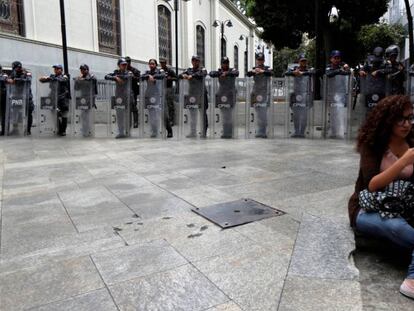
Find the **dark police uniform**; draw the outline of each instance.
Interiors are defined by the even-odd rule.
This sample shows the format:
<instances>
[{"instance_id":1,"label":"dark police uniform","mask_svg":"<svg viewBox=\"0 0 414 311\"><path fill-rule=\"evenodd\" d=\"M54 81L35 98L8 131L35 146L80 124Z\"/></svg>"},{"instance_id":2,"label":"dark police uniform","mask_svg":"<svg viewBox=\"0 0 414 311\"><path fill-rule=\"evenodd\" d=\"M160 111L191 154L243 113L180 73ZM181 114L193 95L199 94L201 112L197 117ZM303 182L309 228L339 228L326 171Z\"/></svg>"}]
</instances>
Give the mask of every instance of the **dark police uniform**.
<instances>
[{"instance_id":1,"label":"dark police uniform","mask_svg":"<svg viewBox=\"0 0 414 311\"><path fill-rule=\"evenodd\" d=\"M175 122L175 115L174 98L174 94L173 81L177 81L177 76L175 72L171 67L167 66L166 67L161 69L165 72L167 79L167 84L166 99L167 105L165 108L165 118L166 128L168 133L171 133L171 138L172 136L172 130L171 126L173 126Z\"/></svg>"},{"instance_id":2,"label":"dark police uniform","mask_svg":"<svg viewBox=\"0 0 414 311\"><path fill-rule=\"evenodd\" d=\"M311 89L312 83L311 79L315 72L313 68L296 66L292 68L289 68L285 75L295 77L294 82L293 89L293 93L290 94L290 105L293 115L293 120L295 133L291 137L297 137L301 138L305 137L305 131L307 126L308 110L311 108L313 99L310 96ZM296 70L300 72L300 75L295 75Z\"/></svg>"},{"instance_id":3,"label":"dark police uniform","mask_svg":"<svg viewBox=\"0 0 414 311\"><path fill-rule=\"evenodd\" d=\"M141 77L142 81L147 81L147 85L144 96L145 100L147 98L154 97L160 99L164 96L163 90L159 88L159 83L149 81L150 76L157 80L161 80L165 78L165 73L161 70L156 68L153 70L147 70ZM159 121L161 120L160 109L162 109L162 102L157 101L156 103L150 103L145 101L142 105L148 109L150 127L151 127L151 138L157 137L159 130ZM169 125L169 132L171 131L171 127Z\"/></svg>"},{"instance_id":4,"label":"dark police uniform","mask_svg":"<svg viewBox=\"0 0 414 311\"><path fill-rule=\"evenodd\" d=\"M208 103L207 90L204 84L204 79L207 75L206 69L201 66L197 68L189 68L185 71L179 76L182 80L183 75L191 75L193 79L188 80L189 86L189 96L199 96L201 91L205 92L204 93L204 110L203 115L204 123L202 136L206 138L206 134L208 126L208 120L207 115ZM189 136L194 137L196 136L197 120L197 109L189 109L190 111L191 120L190 122L191 132Z\"/></svg>"},{"instance_id":5,"label":"dark police uniform","mask_svg":"<svg viewBox=\"0 0 414 311\"><path fill-rule=\"evenodd\" d=\"M254 81L254 84L251 96L256 112L258 120L257 124L258 126L256 137L267 138L267 124L268 122L267 117L267 113L268 109L271 104L271 98L269 98L269 91L271 81L270 78L273 73L269 66L263 65L254 66L252 70L247 73L247 77L253 77ZM256 98L261 95L265 100L266 102L258 104ZM258 68L264 70L264 72L259 74L254 71Z\"/></svg>"},{"instance_id":6,"label":"dark police uniform","mask_svg":"<svg viewBox=\"0 0 414 311\"><path fill-rule=\"evenodd\" d=\"M22 71L13 70L9 77L9 79L13 80L16 86L16 91L19 92L23 92L23 88L25 83L27 83L28 91L28 96L29 94L28 100L26 104L27 124L27 135L31 135L31 129L33 122L33 115L34 108L33 97L31 87L31 83L32 77L31 73L27 71L24 69L20 70ZM19 84L21 85L21 89L18 88Z\"/></svg>"},{"instance_id":7,"label":"dark police uniform","mask_svg":"<svg viewBox=\"0 0 414 311\"><path fill-rule=\"evenodd\" d=\"M67 121L69 110L70 91L69 88L69 79L66 75L62 74L58 75L52 74L45 79L40 80L41 83L56 81L57 83L57 96L58 100L57 104L58 112L57 117L58 115L58 135L64 136L66 135ZM51 92L53 92L53 86L54 85L50 84Z\"/></svg>"},{"instance_id":8,"label":"dark police uniform","mask_svg":"<svg viewBox=\"0 0 414 311\"><path fill-rule=\"evenodd\" d=\"M132 84L131 86L133 94L133 101L131 101L131 110L133 118L133 127L136 128L138 127L138 116L137 99L139 95L140 91L139 81L141 76L141 74L139 70L132 66L128 64L127 69L129 71L132 73L132 78L131 82Z\"/></svg>"},{"instance_id":9,"label":"dark police uniform","mask_svg":"<svg viewBox=\"0 0 414 311\"><path fill-rule=\"evenodd\" d=\"M88 73L76 78L76 80L90 81L92 89L92 95L90 88L84 86L83 87L75 82L75 90L79 91L79 97L88 97L92 96L91 101L92 99L91 105L90 109L84 109L83 108L81 112L82 132L83 137L87 137L91 135L91 130L90 126L92 126L90 119L90 113L92 112L89 110L95 108L97 108L95 102L95 97L98 93L97 80L94 75L89 73L89 68Z\"/></svg>"},{"instance_id":10,"label":"dark police uniform","mask_svg":"<svg viewBox=\"0 0 414 311\"><path fill-rule=\"evenodd\" d=\"M130 117L125 115L125 111L121 109L116 109L117 122L119 134L118 133L117 138L121 138L126 137L125 128L126 122L125 117ZM119 69L115 69L113 73L108 74L105 76L105 80L110 80L116 82L116 76L124 81L127 81L133 77L133 73L131 71L127 70L124 71ZM126 89L124 84L120 84L116 83L115 94L116 97L120 97L131 102L135 101L134 100L134 94L132 88L129 89L129 94L125 94Z\"/></svg>"},{"instance_id":11,"label":"dark police uniform","mask_svg":"<svg viewBox=\"0 0 414 311\"><path fill-rule=\"evenodd\" d=\"M220 105L221 112L223 120L223 133L221 138L233 138L233 130L234 126L233 121L233 113L236 101L236 89L235 80L239 75L239 71L233 68L229 68L226 72L223 68L219 68L217 71L212 71L209 75L213 78L218 78L219 87L217 93L215 94L216 98L216 105ZM219 99L223 97L231 101L224 103L221 103Z\"/></svg>"}]
</instances>

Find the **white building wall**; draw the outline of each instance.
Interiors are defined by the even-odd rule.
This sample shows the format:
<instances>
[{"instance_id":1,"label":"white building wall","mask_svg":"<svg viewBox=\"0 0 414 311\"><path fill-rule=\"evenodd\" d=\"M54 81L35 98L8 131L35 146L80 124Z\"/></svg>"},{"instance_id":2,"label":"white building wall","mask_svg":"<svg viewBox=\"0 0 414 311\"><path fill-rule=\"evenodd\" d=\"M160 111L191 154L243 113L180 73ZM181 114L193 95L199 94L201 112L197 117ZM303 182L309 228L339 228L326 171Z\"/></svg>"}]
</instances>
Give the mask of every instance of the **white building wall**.
<instances>
[{"instance_id":1,"label":"white building wall","mask_svg":"<svg viewBox=\"0 0 414 311\"><path fill-rule=\"evenodd\" d=\"M186 2L180 0L179 23L179 67L186 68L191 65L190 59L192 55L196 53L196 25L202 25L205 29L205 67L209 70L216 69L220 64L220 27L215 28L211 26L216 18L221 21L229 19L234 23L232 28L225 27L225 35L227 42L227 54L233 63L234 57L233 49L236 43L239 47L239 69L244 77L244 61L245 41L238 40L241 34L249 37L249 68L254 65L254 49L260 41L255 34L252 24L248 22L230 10L223 4L223 0L193 0ZM23 0L24 4L25 26L25 37L15 37L0 33L0 63L5 66L18 59L22 61L28 68L32 68L39 72L41 67L45 73L51 72L50 66L55 63L62 63L60 12L58 0ZM147 61L151 58L158 58L158 5L163 4L171 11L172 23L172 42L173 66L175 66L175 26L173 1L161 0L120 0L120 13L121 43L122 55L127 55L135 60L134 65L141 70L147 69ZM69 51L69 63L70 71L77 74L80 63L88 63L94 72L102 76L116 67L116 60L119 56L99 52L97 8L97 0L65 0L67 40ZM252 35L256 36L253 41Z\"/></svg>"}]
</instances>

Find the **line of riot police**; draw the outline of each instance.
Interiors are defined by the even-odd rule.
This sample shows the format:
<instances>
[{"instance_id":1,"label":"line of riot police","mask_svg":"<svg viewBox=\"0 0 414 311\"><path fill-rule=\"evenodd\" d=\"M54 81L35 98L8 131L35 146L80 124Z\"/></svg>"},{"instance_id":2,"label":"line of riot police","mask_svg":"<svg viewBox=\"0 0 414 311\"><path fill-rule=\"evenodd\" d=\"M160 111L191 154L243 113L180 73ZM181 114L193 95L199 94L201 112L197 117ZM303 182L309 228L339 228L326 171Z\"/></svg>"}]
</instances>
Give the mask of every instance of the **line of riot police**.
<instances>
[{"instance_id":1,"label":"line of riot police","mask_svg":"<svg viewBox=\"0 0 414 311\"><path fill-rule=\"evenodd\" d=\"M200 58L196 55L191 58L192 66L177 76L162 58L160 69L155 58L148 61L148 69L142 76L139 70L131 66L130 58L118 59L118 68L105 76L105 80L97 80L86 63L80 66L80 75L73 79L73 92L69 88L69 78L63 74L61 65L53 65L54 73L49 76L40 77L37 89L37 132L39 136L65 135L69 123L71 136L79 137L116 137L171 138L176 127L176 138L231 138L316 137L316 131L321 130L321 137L338 138L349 138L351 134L352 90L355 85L351 69L342 60L340 51L334 50L330 56L330 62L323 77L323 101L314 106L313 94L316 72L308 67L306 55L300 54L297 64L285 73L284 102L277 101L272 81L273 71L264 64L264 54L259 52L256 56L256 66L246 73L247 78L239 78L238 70L230 67L230 59L224 57L218 70L209 73L200 64ZM385 51L386 59L382 58L383 50L376 47L364 66L354 71L355 80L359 81L360 97L367 112L385 95L403 92L404 68L398 60L398 47L392 46ZM13 62L13 71L9 76L0 74L2 130L6 135L30 135L32 126L33 98L31 91L31 75L23 68L21 62ZM283 125L276 116L282 114Z\"/></svg>"}]
</instances>

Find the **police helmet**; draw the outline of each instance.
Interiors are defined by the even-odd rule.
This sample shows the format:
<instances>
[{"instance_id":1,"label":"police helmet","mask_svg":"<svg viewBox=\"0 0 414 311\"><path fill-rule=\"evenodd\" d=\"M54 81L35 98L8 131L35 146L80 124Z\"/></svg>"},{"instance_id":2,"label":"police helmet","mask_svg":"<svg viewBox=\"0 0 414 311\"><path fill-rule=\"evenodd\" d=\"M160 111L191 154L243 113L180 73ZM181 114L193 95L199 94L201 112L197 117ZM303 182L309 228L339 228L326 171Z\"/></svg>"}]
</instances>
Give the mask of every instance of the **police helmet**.
<instances>
[{"instance_id":1,"label":"police helmet","mask_svg":"<svg viewBox=\"0 0 414 311\"><path fill-rule=\"evenodd\" d=\"M19 67L21 68L22 67L22 63L19 61L14 61L12 64L12 68L13 70Z\"/></svg>"},{"instance_id":2,"label":"police helmet","mask_svg":"<svg viewBox=\"0 0 414 311\"><path fill-rule=\"evenodd\" d=\"M88 70L89 72L89 66L86 64L81 64L79 68L81 70Z\"/></svg>"},{"instance_id":3,"label":"police helmet","mask_svg":"<svg viewBox=\"0 0 414 311\"><path fill-rule=\"evenodd\" d=\"M381 47L375 47L373 50L373 55L378 58L383 57L384 51L385 50Z\"/></svg>"},{"instance_id":4,"label":"police helmet","mask_svg":"<svg viewBox=\"0 0 414 311\"><path fill-rule=\"evenodd\" d=\"M118 65L118 66L123 64L127 64L127 62L125 58L119 58L117 63Z\"/></svg>"},{"instance_id":5,"label":"police helmet","mask_svg":"<svg viewBox=\"0 0 414 311\"><path fill-rule=\"evenodd\" d=\"M191 59L192 60L200 61L200 57L197 55L193 55Z\"/></svg>"},{"instance_id":6,"label":"police helmet","mask_svg":"<svg viewBox=\"0 0 414 311\"><path fill-rule=\"evenodd\" d=\"M385 52L385 56L388 58L392 56L398 57L399 53L399 49L397 45L390 45L390 46L386 48Z\"/></svg>"},{"instance_id":7,"label":"police helmet","mask_svg":"<svg viewBox=\"0 0 414 311\"><path fill-rule=\"evenodd\" d=\"M333 57L342 57L342 55L340 51L338 50L332 50L330 54L331 59Z\"/></svg>"},{"instance_id":8,"label":"police helmet","mask_svg":"<svg viewBox=\"0 0 414 311\"><path fill-rule=\"evenodd\" d=\"M131 58L128 56L127 56L124 58L127 63L130 64L131 62Z\"/></svg>"},{"instance_id":9,"label":"police helmet","mask_svg":"<svg viewBox=\"0 0 414 311\"><path fill-rule=\"evenodd\" d=\"M230 62L228 57L223 57L221 60L221 64L229 64Z\"/></svg>"},{"instance_id":10,"label":"police helmet","mask_svg":"<svg viewBox=\"0 0 414 311\"><path fill-rule=\"evenodd\" d=\"M265 58L264 53L260 52L256 54L256 59L259 60L264 60Z\"/></svg>"},{"instance_id":11,"label":"police helmet","mask_svg":"<svg viewBox=\"0 0 414 311\"><path fill-rule=\"evenodd\" d=\"M307 60L306 54L304 53L300 53L298 57L298 61Z\"/></svg>"}]
</instances>

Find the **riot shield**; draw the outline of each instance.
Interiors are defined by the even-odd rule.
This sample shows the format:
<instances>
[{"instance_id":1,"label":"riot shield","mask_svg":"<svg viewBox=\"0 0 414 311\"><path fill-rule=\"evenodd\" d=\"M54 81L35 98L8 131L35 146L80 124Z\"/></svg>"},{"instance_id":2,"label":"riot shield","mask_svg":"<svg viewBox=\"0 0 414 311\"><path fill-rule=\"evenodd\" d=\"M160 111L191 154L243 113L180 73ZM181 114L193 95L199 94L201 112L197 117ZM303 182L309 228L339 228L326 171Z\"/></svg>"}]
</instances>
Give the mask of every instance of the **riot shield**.
<instances>
[{"instance_id":1,"label":"riot shield","mask_svg":"<svg viewBox=\"0 0 414 311\"><path fill-rule=\"evenodd\" d=\"M27 110L29 102L29 95L30 81L17 80L12 84L7 84L6 110L5 114L6 118L5 135L10 136L24 136L27 131Z\"/></svg>"},{"instance_id":2,"label":"riot shield","mask_svg":"<svg viewBox=\"0 0 414 311\"><path fill-rule=\"evenodd\" d=\"M237 101L236 99L235 120L235 125L236 127L235 132L238 137L246 138L247 136L246 131L247 127L246 120L246 109L247 97L248 89L247 82L247 78L236 78L236 95Z\"/></svg>"},{"instance_id":3,"label":"riot shield","mask_svg":"<svg viewBox=\"0 0 414 311\"><path fill-rule=\"evenodd\" d=\"M207 130L207 114L206 110L207 104L207 97L204 78L198 79L194 78L190 80L181 79L179 84L180 92L180 123L179 134L180 138L205 138Z\"/></svg>"},{"instance_id":4,"label":"riot shield","mask_svg":"<svg viewBox=\"0 0 414 311\"><path fill-rule=\"evenodd\" d=\"M95 86L93 80L86 80L74 79L74 95L72 98L72 135L76 137L93 137L95 134L95 106Z\"/></svg>"},{"instance_id":5,"label":"riot shield","mask_svg":"<svg viewBox=\"0 0 414 311\"><path fill-rule=\"evenodd\" d=\"M132 99L133 101L133 94L131 88L131 78L128 76L123 77L121 75L122 82L110 82L107 89L110 100L111 98L110 121L110 135L118 138L122 138L130 136L130 126L131 122L130 105Z\"/></svg>"},{"instance_id":6,"label":"riot shield","mask_svg":"<svg viewBox=\"0 0 414 311\"><path fill-rule=\"evenodd\" d=\"M350 133L349 124L351 108L352 108L351 101L352 91L351 78L351 73L339 74L329 77L325 75L324 78L324 122L324 137L339 139L349 138Z\"/></svg>"},{"instance_id":7,"label":"riot shield","mask_svg":"<svg viewBox=\"0 0 414 311\"><path fill-rule=\"evenodd\" d=\"M386 77L382 76L373 76L369 72L368 75L360 78L360 83L361 95L362 103L365 108L365 114L367 115L378 103L382 99L386 96L387 85L387 81Z\"/></svg>"},{"instance_id":8,"label":"riot shield","mask_svg":"<svg viewBox=\"0 0 414 311\"><path fill-rule=\"evenodd\" d=\"M314 129L313 92L313 75L309 74L304 74L299 76L286 76L285 80L286 88L286 122L285 135L286 137L305 138L312 138Z\"/></svg>"},{"instance_id":9,"label":"riot shield","mask_svg":"<svg viewBox=\"0 0 414 311\"><path fill-rule=\"evenodd\" d=\"M237 132L237 110L238 106L236 102L237 100L236 77L219 77L212 79L211 95L212 103L211 116L210 118L212 137L217 138L234 138L238 137Z\"/></svg>"},{"instance_id":10,"label":"riot shield","mask_svg":"<svg viewBox=\"0 0 414 311\"><path fill-rule=\"evenodd\" d=\"M58 81L48 81L50 82L39 83L38 85L37 92L39 100L37 110L38 108L38 120L37 124L39 128L38 132L39 136L51 136L57 134L57 113L58 91Z\"/></svg>"},{"instance_id":11,"label":"riot shield","mask_svg":"<svg viewBox=\"0 0 414 311\"><path fill-rule=\"evenodd\" d=\"M273 138L273 121L274 109L272 89L272 77L261 74L250 78L248 78L247 85L248 91L246 113L246 126L247 124L246 134L247 138Z\"/></svg>"},{"instance_id":12,"label":"riot shield","mask_svg":"<svg viewBox=\"0 0 414 311\"><path fill-rule=\"evenodd\" d=\"M286 115L287 111L286 106L286 95L285 78L277 77L272 77L272 89L274 110L273 123L273 131L274 138L283 138L287 135L285 133L286 127Z\"/></svg>"},{"instance_id":13,"label":"riot shield","mask_svg":"<svg viewBox=\"0 0 414 311\"><path fill-rule=\"evenodd\" d=\"M165 130L165 116L166 86L166 79L157 79L153 81L145 80L140 83L140 112L139 114L141 118L140 123L140 136L146 138L164 138Z\"/></svg>"}]
</instances>

